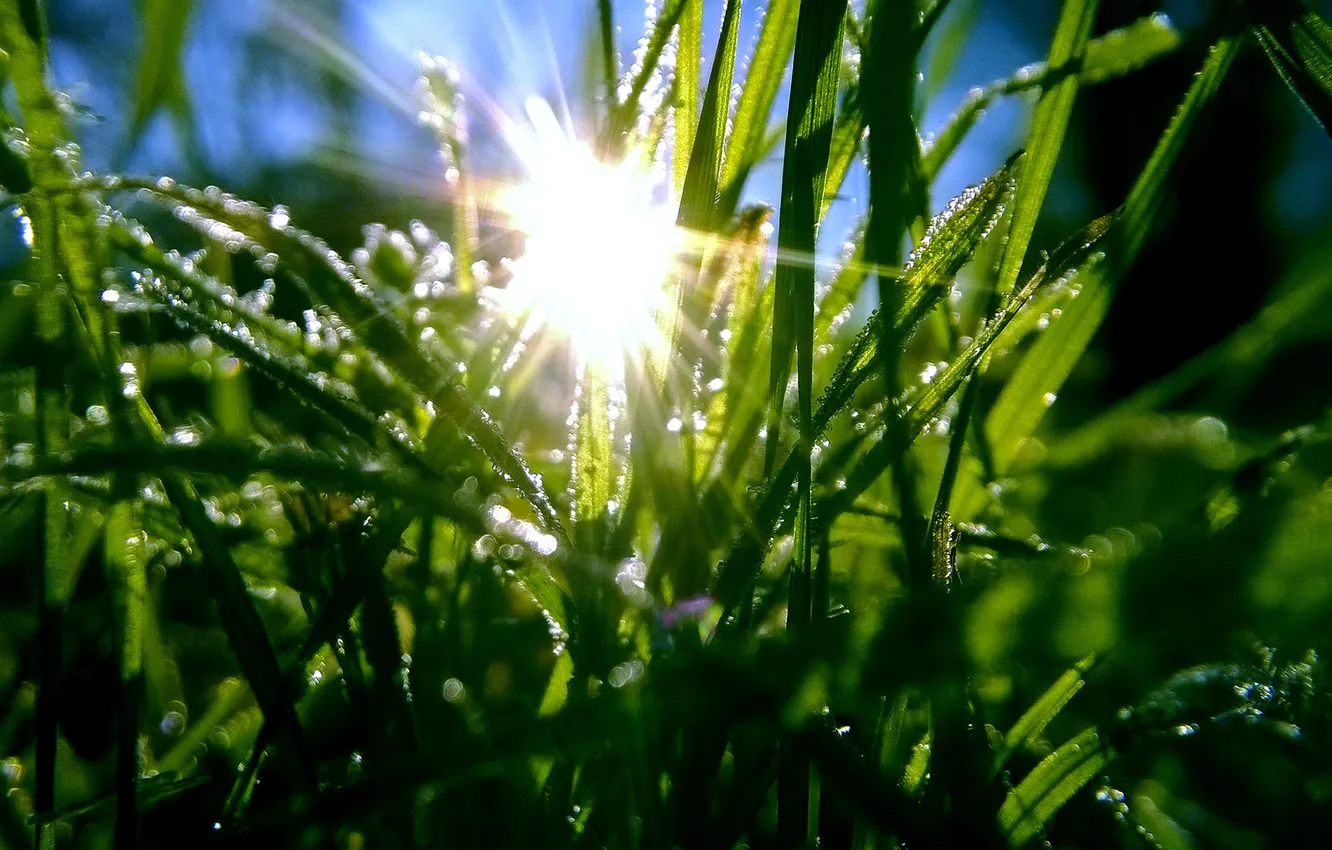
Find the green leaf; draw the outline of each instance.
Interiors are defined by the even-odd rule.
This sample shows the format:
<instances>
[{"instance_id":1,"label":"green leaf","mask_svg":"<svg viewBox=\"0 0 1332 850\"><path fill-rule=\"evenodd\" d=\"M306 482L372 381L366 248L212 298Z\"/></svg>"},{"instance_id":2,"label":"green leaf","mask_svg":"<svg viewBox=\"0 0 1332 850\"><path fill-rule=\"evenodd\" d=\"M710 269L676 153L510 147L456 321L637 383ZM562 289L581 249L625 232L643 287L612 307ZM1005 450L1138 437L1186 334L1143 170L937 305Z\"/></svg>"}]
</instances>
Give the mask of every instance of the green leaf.
<instances>
[{"instance_id":1,"label":"green leaf","mask_svg":"<svg viewBox=\"0 0 1332 850\"><path fill-rule=\"evenodd\" d=\"M893 320L894 333L901 339L909 338L919 323L950 291L953 280L991 230L1002 213L1012 190L1017 165L1021 160L1018 153L981 185L967 190L952 201L933 221L915 256L902 271L898 286L902 291L899 312ZM879 338L882 334L883 312L877 310L851 344L819 402L814 431L818 435L828 426L834 416L847 406L860 386L880 368Z\"/></svg>"},{"instance_id":2,"label":"green leaf","mask_svg":"<svg viewBox=\"0 0 1332 850\"><path fill-rule=\"evenodd\" d=\"M142 37L128 137L128 146L135 145L156 113L164 107L178 112L180 121L189 124L188 93L183 71L183 53L194 3L190 0L141 0L138 4Z\"/></svg>"},{"instance_id":3,"label":"green leaf","mask_svg":"<svg viewBox=\"0 0 1332 850\"><path fill-rule=\"evenodd\" d=\"M765 153L768 119L777 95L795 43L800 4L799 0L772 0L766 7L762 29L749 64L749 69L736 108L733 130L726 143L723 168L720 182L723 200L719 208L723 215L728 215L737 207L741 192L749 174Z\"/></svg>"},{"instance_id":4,"label":"green leaf","mask_svg":"<svg viewBox=\"0 0 1332 850\"><path fill-rule=\"evenodd\" d=\"M1162 198L1167 176L1195 122L1218 87L1238 51L1241 41L1231 38L1215 44L1175 116L1130 193L1118 226L1120 232L1109 249L1107 266L1073 282L1077 295L1063 303L1062 316L1038 337L1011 375L985 422L996 471L1001 474L1010 469L1024 443L1030 437L1092 339L1107 313L1117 279L1134 261Z\"/></svg>"},{"instance_id":5,"label":"green leaf","mask_svg":"<svg viewBox=\"0 0 1332 850\"><path fill-rule=\"evenodd\" d=\"M1317 13L1304 8L1298 2L1278 2L1264 3L1254 33L1277 72L1325 130L1332 134L1332 26Z\"/></svg>"},{"instance_id":6,"label":"green leaf","mask_svg":"<svg viewBox=\"0 0 1332 850\"><path fill-rule=\"evenodd\" d=\"M1027 146L1028 155L1019 177L1012 207L1012 217L996 283L997 296L1006 296L1016 283L1057 162L1079 87L1079 76L1071 73L1045 88L1033 114ZM1048 67L1059 68L1080 61L1089 40L1099 0L1065 0L1050 49Z\"/></svg>"},{"instance_id":7,"label":"green leaf","mask_svg":"<svg viewBox=\"0 0 1332 850\"><path fill-rule=\"evenodd\" d=\"M680 200L677 222L682 228L702 233L711 232L718 222L718 191L740 20L742 0L727 0L726 9L703 102L702 111L690 156Z\"/></svg>"},{"instance_id":8,"label":"green leaf","mask_svg":"<svg viewBox=\"0 0 1332 850\"><path fill-rule=\"evenodd\" d=\"M676 53L675 77L673 81L674 107L674 127L673 160L675 196L682 196L685 180L699 120L699 97L702 60L701 48L703 9L703 0L684 0Z\"/></svg>"},{"instance_id":9,"label":"green leaf","mask_svg":"<svg viewBox=\"0 0 1332 850\"><path fill-rule=\"evenodd\" d=\"M998 823L1010 846L1018 849L1037 837L1062 806L1089 782L1100 774L1113 758L1110 749L1102 744L1095 729L1090 728L1059 747L1032 770L1007 796L998 813Z\"/></svg>"},{"instance_id":10,"label":"green leaf","mask_svg":"<svg viewBox=\"0 0 1332 850\"><path fill-rule=\"evenodd\" d=\"M884 415L899 418L902 424L898 430L888 429L881 438L872 443L830 498L830 505L821 509L827 518L850 505L906 450L917 435L938 416L945 403L976 370L1004 330L1045 284L1063 276L1068 269L1077 269L1094 257L1094 250L1111 229L1118 218L1113 214L1096 220L1062 245L1055 253L1005 304L985 325L979 335L941 372L928 384L909 397L901 408L891 407ZM825 467L820 474L826 478L838 474L838 470Z\"/></svg>"},{"instance_id":11,"label":"green leaf","mask_svg":"<svg viewBox=\"0 0 1332 850\"><path fill-rule=\"evenodd\" d=\"M1085 675L1096 663L1096 655L1088 655L1063 674L1018 720L1006 734L1002 745L995 755L993 769L996 774L1004 767L1012 756L1022 748L1034 744L1045 728L1082 687L1085 683Z\"/></svg>"},{"instance_id":12,"label":"green leaf","mask_svg":"<svg viewBox=\"0 0 1332 850\"><path fill-rule=\"evenodd\" d=\"M662 54L684 11L686 3L692 0L672 0L653 27L638 71L629 83L627 94L613 114L614 119L611 123L612 135L628 131L637 120L640 99L659 66Z\"/></svg>"},{"instance_id":13,"label":"green leaf","mask_svg":"<svg viewBox=\"0 0 1332 850\"><path fill-rule=\"evenodd\" d=\"M1166 15L1153 14L1088 42L1082 57L1078 79L1081 85L1095 85L1121 77L1140 69L1175 51L1182 42L1180 35ZM924 153L922 169L929 179L935 178L970 130L998 98L1045 86L1072 72L1072 67L1057 68L1047 63L1039 63L1022 68L1011 76L971 92Z\"/></svg>"},{"instance_id":14,"label":"green leaf","mask_svg":"<svg viewBox=\"0 0 1332 850\"><path fill-rule=\"evenodd\" d=\"M608 505L612 497L615 474L609 406L608 382L593 365L587 365L578 386L575 449L573 460L574 524L575 541L583 552L596 557L602 556L607 534Z\"/></svg>"},{"instance_id":15,"label":"green leaf","mask_svg":"<svg viewBox=\"0 0 1332 850\"><path fill-rule=\"evenodd\" d=\"M845 9L835 2L809 0L802 5L797 35L784 163L773 320L773 339L769 385L769 420L765 468L770 470L780 438L781 415L793 354L797 360L798 410L801 440L811 442L814 291L814 256L819 212L822 206L836 102Z\"/></svg>"}]
</instances>

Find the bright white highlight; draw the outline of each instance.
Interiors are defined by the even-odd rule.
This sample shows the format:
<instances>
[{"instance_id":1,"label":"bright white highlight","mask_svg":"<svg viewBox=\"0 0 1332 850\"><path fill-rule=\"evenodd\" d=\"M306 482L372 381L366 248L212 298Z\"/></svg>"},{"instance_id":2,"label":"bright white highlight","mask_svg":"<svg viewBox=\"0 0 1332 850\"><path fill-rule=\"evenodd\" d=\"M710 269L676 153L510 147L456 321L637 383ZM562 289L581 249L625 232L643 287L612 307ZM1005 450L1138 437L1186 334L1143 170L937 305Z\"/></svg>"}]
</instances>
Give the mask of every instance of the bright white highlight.
<instances>
[{"instance_id":1,"label":"bright white highlight","mask_svg":"<svg viewBox=\"0 0 1332 850\"><path fill-rule=\"evenodd\" d=\"M658 342L658 312L665 307L666 282L682 244L670 205L657 202L654 183L634 155L618 164L600 162L591 150L564 131L546 101L534 98L525 104L533 132L515 129L508 140L527 171L526 183L501 190L496 206L526 238L524 252L513 264L513 278L499 299L513 313L530 313L530 322L541 324L570 341L580 361L619 374L626 355Z\"/></svg>"}]
</instances>

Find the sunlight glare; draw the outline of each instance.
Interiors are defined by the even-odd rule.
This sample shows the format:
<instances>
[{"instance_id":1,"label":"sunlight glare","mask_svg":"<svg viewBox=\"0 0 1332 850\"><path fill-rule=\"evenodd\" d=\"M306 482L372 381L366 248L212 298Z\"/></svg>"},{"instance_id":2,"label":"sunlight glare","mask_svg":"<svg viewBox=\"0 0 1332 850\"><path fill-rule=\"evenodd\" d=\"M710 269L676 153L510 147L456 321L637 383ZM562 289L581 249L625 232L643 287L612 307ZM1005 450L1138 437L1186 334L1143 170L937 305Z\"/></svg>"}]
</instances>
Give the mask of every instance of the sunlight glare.
<instances>
[{"instance_id":1,"label":"sunlight glare","mask_svg":"<svg viewBox=\"0 0 1332 850\"><path fill-rule=\"evenodd\" d=\"M670 204L660 202L652 179L634 155L619 163L603 163L589 148L565 132L546 101L532 97L526 105L532 131L515 131L509 141L527 171L526 182L500 191L497 206L526 238L523 252L512 264L513 277L500 299L513 314L530 314L529 321L545 326L570 342L579 360L619 374L625 356L658 342L658 313L664 306L668 276L682 244Z\"/></svg>"}]
</instances>

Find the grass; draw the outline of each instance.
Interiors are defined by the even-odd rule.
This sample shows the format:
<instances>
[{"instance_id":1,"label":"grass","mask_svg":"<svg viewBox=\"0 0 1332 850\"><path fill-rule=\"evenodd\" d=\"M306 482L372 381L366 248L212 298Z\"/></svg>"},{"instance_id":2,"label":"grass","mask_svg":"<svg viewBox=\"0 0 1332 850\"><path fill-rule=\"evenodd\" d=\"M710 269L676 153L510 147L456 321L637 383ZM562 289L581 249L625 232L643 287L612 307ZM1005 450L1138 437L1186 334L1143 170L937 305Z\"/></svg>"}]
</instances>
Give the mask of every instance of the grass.
<instances>
[{"instance_id":1,"label":"grass","mask_svg":"<svg viewBox=\"0 0 1332 850\"><path fill-rule=\"evenodd\" d=\"M420 77L427 125L440 146L450 191L441 228L368 229L366 244L345 258L281 208L160 178L84 172L61 95L51 89L41 3L0 2L7 100L0 180L30 236L0 297L0 567L17 588L0 615L0 743L8 792L0 806L3 846L678 847L1268 846L1310 835L1332 804L1332 704L1323 688L1331 452L1319 383L1264 399L1280 428L1244 426L1253 386L1290 352L1308 370L1328 307L1327 251L1318 249L1248 324L1125 400L1082 405L1071 424L1055 399L1082 386L1118 287L1135 273L1170 201L1176 165L1209 138L1208 115L1243 53L1262 54L1317 120L1332 114L1332 29L1299 4L1220 4L1208 25L1184 34L1158 14L1106 33L1095 0L1063 0L1046 59L970 95L931 144L919 136L922 50L970 26L948 3L771 1L746 68L736 61L756 9L728 0L710 53L698 0L668 1L633 68L621 67L613 3L595 4L591 95L603 158L649 147L662 164L690 244L661 282L672 296L655 318L664 340L627 358L620 376L496 305L505 281L480 262L503 227L484 216L465 99L446 63L427 59ZM1132 186L1118 203L1067 229L1051 211L1084 90L1185 58L1198 64ZM136 138L161 111L192 127L181 57L189 4L147 3L140 23L156 37L139 65L127 123ZM1025 141L992 176L945 204L930 200L936 178L990 103L1038 91ZM814 260L828 210L862 156L869 167L868 201L841 263L827 272ZM742 204L751 174L780 148L782 190L772 206Z\"/></svg>"}]
</instances>

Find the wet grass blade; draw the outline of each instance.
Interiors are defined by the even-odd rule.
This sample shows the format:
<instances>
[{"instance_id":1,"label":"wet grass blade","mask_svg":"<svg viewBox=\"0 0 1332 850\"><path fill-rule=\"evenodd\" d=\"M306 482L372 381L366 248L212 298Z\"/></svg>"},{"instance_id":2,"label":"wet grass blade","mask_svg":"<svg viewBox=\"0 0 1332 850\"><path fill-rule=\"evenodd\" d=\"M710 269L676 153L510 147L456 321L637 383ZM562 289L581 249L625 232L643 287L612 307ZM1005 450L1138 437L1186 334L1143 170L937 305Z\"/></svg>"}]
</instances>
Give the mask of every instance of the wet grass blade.
<instances>
[{"instance_id":1,"label":"wet grass blade","mask_svg":"<svg viewBox=\"0 0 1332 850\"><path fill-rule=\"evenodd\" d=\"M659 65L662 54L683 14L685 5L694 0L671 0L654 26L648 40L641 65L629 83L625 98L619 102L613 114L612 128L618 133L626 131L633 126L637 118L640 100ZM616 104L614 97L609 103Z\"/></svg>"},{"instance_id":2,"label":"wet grass blade","mask_svg":"<svg viewBox=\"0 0 1332 850\"><path fill-rule=\"evenodd\" d=\"M1118 219L1113 214L1092 222L1077 235L1065 242L1042 268L1038 269L988 322L970 345L927 385L908 399L900 412L894 406L884 415L899 418L903 425L896 431L890 429L864 453L845 480L845 486L835 491L821 511L823 516L830 517L850 506L909 446L911 441L938 415L946 402L975 371L1003 331L1044 285L1087 263Z\"/></svg>"},{"instance_id":3,"label":"wet grass blade","mask_svg":"<svg viewBox=\"0 0 1332 850\"><path fill-rule=\"evenodd\" d=\"M892 325L894 337L907 340L921 321L950 291L953 280L997 222L1010 196L1017 165L1021 160L1019 154L977 188L973 187L952 201L933 221L926 238L907 268L902 270L898 286L902 291ZM822 432L836 414L843 410L866 380L881 368L880 338L883 334L884 314L882 309L875 312L848 348L820 400L815 420L815 434Z\"/></svg>"},{"instance_id":4,"label":"wet grass blade","mask_svg":"<svg viewBox=\"0 0 1332 850\"><path fill-rule=\"evenodd\" d=\"M801 440L807 447L812 437L812 380L814 293L814 255L819 211L822 206L836 104L844 9L835 3L815 2L802 5L797 35L784 162L773 319L773 337L769 383L769 413L764 472L770 474L780 440L781 418L793 354L797 361L798 420Z\"/></svg>"},{"instance_id":5,"label":"wet grass blade","mask_svg":"<svg viewBox=\"0 0 1332 850\"><path fill-rule=\"evenodd\" d=\"M710 75L682 189L677 224L688 231L710 234L718 223L718 190L741 14L741 0L728 0Z\"/></svg>"},{"instance_id":6,"label":"wet grass blade","mask_svg":"<svg viewBox=\"0 0 1332 850\"><path fill-rule=\"evenodd\" d=\"M1027 158L1020 174L1012 206L1012 215L996 285L998 296L1006 296L1018 279L1034 229L1055 169L1080 84L1078 74L1069 74L1045 88L1033 114L1027 145ZM1061 68L1081 61L1090 37L1099 0L1065 0L1050 49L1048 67Z\"/></svg>"},{"instance_id":7,"label":"wet grass blade","mask_svg":"<svg viewBox=\"0 0 1332 850\"><path fill-rule=\"evenodd\" d=\"M1009 469L1094 336L1107 312L1117 277L1133 263L1161 200L1168 175L1199 115L1219 86L1240 47L1240 39L1230 37L1214 45L1183 102L1132 189L1121 216L1120 231L1108 251L1108 264L1078 281L1079 295L1063 303L1061 318L1042 334L1022 358L984 422L996 470L1000 475Z\"/></svg>"},{"instance_id":8,"label":"wet grass blade","mask_svg":"<svg viewBox=\"0 0 1332 850\"><path fill-rule=\"evenodd\" d=\"M1040 63L1022 68L1011 76L970 93L924 153L922 170L928 179L934 179L985 112L997 99L1050 84L1064 75L1076 73L1082 86L1100 84L1134 72L1174 52L1183 40L1167 16L1154 14L1088 42L1080 62L1059 69L1048 63Z\"/></svg>"},{"instance_id":9,"label":"wet grass blade","mask_svg":"<svg viewBox=\"0 0 1332 850\"><path fill-rule=\"evenodd\" d=\"M113 505L107 517L105 528L106 559L114 591L120 643L120 696L117 714L118 733L116 751L116 810L115 847L131 848L139 845L139 816L136 784L139 777L139 738L138 721L144 684L143 668L144 610L147 601L147 582L143 532L135 520L134 502L122 499Z\"/></svg>"},{"instance_id":10,"label":"wet grass blade","mask_svg":"<svg viewBox=\"0 0 1332 850\"><path fill-rule=\"evenodd\" d=\"M701 88L703 0L684 0L676 51L675 77L673 81L674 117L673 163L675 196L682 196L686 175L699 121L699 93Z\"/></svg>"},{"instance_id":11,"label":"wet grass blade","mask_svg":"<svg viewBox=\"0 0 1332 850\"><path fill-rule=\"evenodd\" d=\"M75 184L78 188L138 189L140 196L158 201L174 211L181 220L213 238L219 223L232 230L226 239L262 258L267 253L276 254L282 267L305 283L349 324L361 342L435 405L437 413L430 432L451 428L463 433L517 489L548 528L562 536L563 528L550 497L486 411L478 405L458 383L452 364L440 363L409 338L403 321L375 298L369 288L357 278L352 267L320 240L254 204L231 196L179 186L172 180L136 180L117 177L89 178ZM427 450L445 443L427 434Z\"/></svg>"},{"instance_id":12,"label":"wet grass blade","mask_svg":"<svg viewBox=\"0 0 1332 850\"><path fill-rule=\"evenodd\" d=\"M749 64L749 68L736 108L733 131L727 140L720 183L722 196L721 213L728 216L737 207L742 190L750 172L763 157L769 117L794 47L800 6L799 0L772 0L765 9L762 29Z\"/></svg>"},{"instance_id":13,"label":"wet grass blade","mask_svg":"<svg viewBox=\"0 0 1332 850\"><path fill-rule=\"evenodd\" d=\"M1102 744L1094 727L1076 736L1049 755L1008 794L998 813L999 828L1013 848L1022 847L1038 836L1057 811L1083 787L1102 772L1112 759L1110 748Z\"/></svg>"},{"instance_id":14,"label":"wet grass blade","mask_svg":"<svg viewBox=\"0 0 1332 850\"><path fill-rule=\"evenodd\" d=\"M1255 36L1280 76L1327 132L1332 133L1332 26L1317 13L1292 0L1280 0L1280 2L1263 3L1258 25L1254 27Z\"/></svg>"},{"instance_id":15,"label":"wet grass blade","mask_svg":"<svg viewBox=\"0 0 1332 850\"><path fill-rule=\"evenodd\" d=\"M573 474L575 499L574 510L574 539L580 550L594 557L602 557L608 534L608 506L612 500L615 475L609 407L610 403L607 380L590 364L584 367L576 398L577 410Z\"/></svg>"},{"instance_id":16,"label":"wet grass blade","mask_svg":"<svg viewBox=\"0 0 1332 850\"><path fill-rule=\"evenodd\" d=\"M1022 748L1033 744L1052 720L1085 684L1085 676L1096 663L1096 656L1090 654L1064 673L1018 720L1004 736L1003 744L995 754L993 770L995 774L1002 770L1012 756Z\"/></svg>"}]
</instances>

